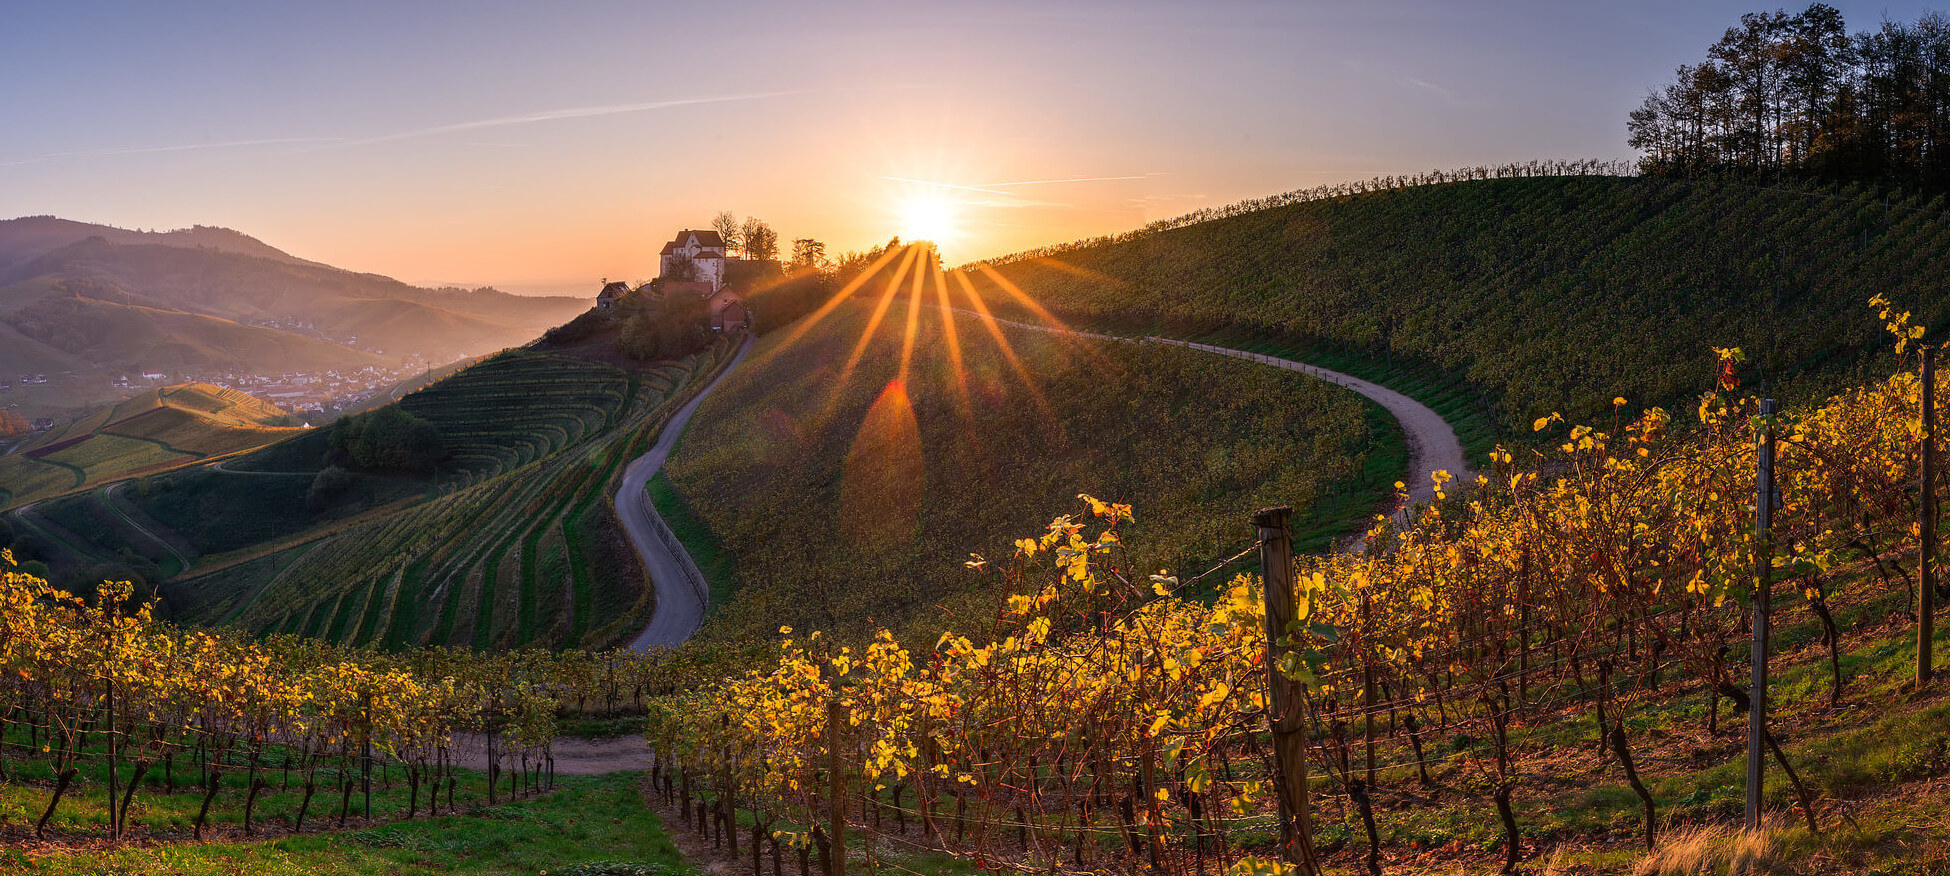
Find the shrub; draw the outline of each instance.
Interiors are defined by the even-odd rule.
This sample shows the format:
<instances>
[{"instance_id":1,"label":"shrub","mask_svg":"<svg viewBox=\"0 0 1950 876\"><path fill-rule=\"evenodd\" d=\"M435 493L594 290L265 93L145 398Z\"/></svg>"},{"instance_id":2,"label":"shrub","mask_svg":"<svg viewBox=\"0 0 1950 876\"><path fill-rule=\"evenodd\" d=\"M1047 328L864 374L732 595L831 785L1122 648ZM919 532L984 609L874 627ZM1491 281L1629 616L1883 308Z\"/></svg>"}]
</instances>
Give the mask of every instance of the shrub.
<instances>
[{"instance_id":1,"label":"shrub","mask_svg":"<svg viewBox=\"0 0 1950 876\"><path fill-rule=\"evenodd\" d=\"M628 357L645 361L679 359L703 350L713 342L713 334L709 325L709 314L703 298L684 292L675 292L654 306L637 309L626 318L618 342L619 350Z\"/></svg>"},{"instance_id":2,"label":"shrub","mask_svg":"<svg viewBox=\"0 0 1950 876\"><path fill-rule=\"evenodd\" d=\"M446 458L443 436L435 425L392 405L362 415L340 419L332 428L330 439L330 460L341 467L347 463L364 470L421 473L429 472Z\"/></svg>"},{"instance_id":3,"label":"shrub","mask_svg":"<svg viewBox=\"0 0 1950 876\"><path fill-rule=\"evenodd\" d=\"M306 496L306 509L314 514L329 507L344 495L355 482L354 476L343 468L335 465L321 470L313 479Z\"/></svg>"}]
</instances>

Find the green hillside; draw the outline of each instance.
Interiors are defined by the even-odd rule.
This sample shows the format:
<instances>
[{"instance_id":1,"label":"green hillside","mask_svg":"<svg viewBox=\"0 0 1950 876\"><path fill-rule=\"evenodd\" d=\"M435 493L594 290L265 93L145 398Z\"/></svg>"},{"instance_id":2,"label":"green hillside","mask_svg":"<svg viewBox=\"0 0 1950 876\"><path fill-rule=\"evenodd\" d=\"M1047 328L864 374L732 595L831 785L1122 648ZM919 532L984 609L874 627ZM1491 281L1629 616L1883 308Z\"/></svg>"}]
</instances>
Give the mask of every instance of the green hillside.
<instances>
[{"instance_id":1,"label":"green hillside","mask_svg":"<svg viewBox=\"0 0 1950 876\"><path fill-rule=\"evenodd\" d=\"M0 509L132 475L157 473L213 457L225 456L265 445L293 435L298 430L287 426L289 418L283 410L238 391L197 382L152 390L34 437L13 453L0 458Z\"/></svg>"},{"instance_id":2,"label":"green hillside","mask_svg":"<svg viewBox=\"0 0 1950 876\"><path fill-rule=\"evenodd\" d=\"M644 448L677 400L723 363L724 347L702 355L638 371L522 350L491 359L403 400L399 407L433 420L448 437L450 456L435 479L444 489L430 500L337 518L304 514L306 495L322 475L303 471L301 445L282 446L238 465L261 472L227 474L253 482L154 489L149 505L160 519L215 556L164 590L180 618L394 647L431 643L486 647L608 645L631 635L652 609L646 581L608 503L612 477ZM231 518L209 519L223 495L251 504L262 494L266 503ZM229 537L247 518L275 516L288 524L281 530L258 526L245 544ZM197 501L175 503L172 491ZM299 508L278 516L274 505Z\"/></svg>"},{"instance_id":3,"label":"green hillside","mask_svg":"<svg viewBox=\"0 0 1950 876\"><path fill-rule=\"evenodd\" d=\"M916 311L897 301L863 345L874 306L865 300L847 303L794 341L804 323L765 336L746 363L705 401L666 468L669 484L652 484L659 506L716 579L706 638L769 633L783 623L857 634L866 622L940 624L939 604L975 624L990 616L998 582L965 566L971 552L1007 558L1012 540L1048 522L1047 509L1074 504L1077 493L1143 504L1137 527L1148 549L1138 566L1197 573L1240 549L1240 523L1255 506L1290 503L1311 514L1316 549L1372 512L1406 464L1394 422L1360 398L1337 387L1241 361L1159 346L1104 344L1003 327L1004 349L978 321L960 313L947 323L931 300ZM912 325L911 363L903 380L903 345Z\"/></svg>"},{"instance_id":4,"label":"green hillside","mask_svg":"<svg viewBox=\"0 0 1950 876\"><path fill-rule=\"evenodd\" d=\"M1883 294L1936 330L1950 320L1950 227L1941 200L1892 196L1864 186L1767 188L1720 182L1586 176L1477 180L1349 195L1214 219L1121 242L1071 248L998 266L997 274L1061 315L1123 330L1279 340L1319 361L1363 374L1386 370L1460 379L1501 431L1528 432L1530 420L1557 410L1575 422L1609 414L1615 395L1637 404L1673 404L1712 384L1715 346L1740 346L1750 356L1748 386L1804 399L1873 373L1879 325L1864 316L1870 296ZM1009 299L979 270L974 277L993 301Z\"/></svg>"}]
</instances>

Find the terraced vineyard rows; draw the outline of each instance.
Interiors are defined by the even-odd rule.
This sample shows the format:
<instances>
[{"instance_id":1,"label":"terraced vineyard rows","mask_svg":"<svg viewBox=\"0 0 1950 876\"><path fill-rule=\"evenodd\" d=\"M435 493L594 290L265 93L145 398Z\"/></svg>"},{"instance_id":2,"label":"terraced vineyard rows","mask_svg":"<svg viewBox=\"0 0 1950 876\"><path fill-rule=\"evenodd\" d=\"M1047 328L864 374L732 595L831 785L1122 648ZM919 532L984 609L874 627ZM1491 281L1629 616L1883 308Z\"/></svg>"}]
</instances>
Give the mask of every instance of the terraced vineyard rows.
<instances>
[{"instance_id":1,"label":"terraced vineyard rows","mask_svg":"<svg viewBox=\"0 0 1950 876\"><path fill-rule=\"evenodd\" d=\"M511 351L468 369L443 382L404 397L399 404L405 411L433 422L446 438L450 461L445 466L460 485L480 483L563 450L617 423L632 399L634 380L620 369L542 353Z\"/></svg>"},{"instance_id":2,"label":"terraced vineyard rows","mask_svg":"<svg viewBox=\"0 0 1950 876\"><path fill-rule=\"evenodd\" d=\"M668 403L713 374L726 357L720 347L642 374L563 357L517 351L401 401L404 408L439 425L458 461L444 478L444 495L314 542L296 560L279 559L296 548L175 585L187 598L186 619L203 622L230 622L260 633L304 633L347 644L401 648L433 643L501 649L529 645L600 647L625 640L654 609L637 559L620 533L607 498L620 467L646 447L674 406Z\"/></svg>"}]
</instances>

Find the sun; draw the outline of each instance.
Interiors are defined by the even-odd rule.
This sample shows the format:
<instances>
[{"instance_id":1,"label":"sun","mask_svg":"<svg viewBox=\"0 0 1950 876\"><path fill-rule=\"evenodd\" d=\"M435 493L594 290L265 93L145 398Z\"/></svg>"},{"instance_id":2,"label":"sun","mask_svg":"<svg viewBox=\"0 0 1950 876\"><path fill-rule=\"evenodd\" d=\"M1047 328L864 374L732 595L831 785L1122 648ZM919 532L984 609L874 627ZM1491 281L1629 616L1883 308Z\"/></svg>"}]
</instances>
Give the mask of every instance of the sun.
<instances>
[{"instance_id":1,"label":"sun","mask_svg":"<svg viewBox=\"0 0 1950 876\"><path fill-rule=\"evenodd\" d=\"M897 227L896 232L902 240L912 242L926 241L941 246L950 246L958 240L961 205L952 199L939 193L928 192L907 195L898 205L896 216Z\"/></svg>"}]
</instances>

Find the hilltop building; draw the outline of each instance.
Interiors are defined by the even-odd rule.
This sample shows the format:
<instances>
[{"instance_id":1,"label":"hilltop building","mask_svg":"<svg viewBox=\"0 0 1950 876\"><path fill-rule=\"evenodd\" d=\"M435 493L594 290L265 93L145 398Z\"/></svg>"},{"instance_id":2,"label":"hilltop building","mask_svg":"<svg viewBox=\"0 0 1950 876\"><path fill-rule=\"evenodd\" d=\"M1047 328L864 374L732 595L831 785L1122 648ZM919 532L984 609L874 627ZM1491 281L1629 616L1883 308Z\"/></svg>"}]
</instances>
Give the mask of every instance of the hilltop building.
<instances>
[{"instance_id":1,"label":"hilltop building","mask_svg":"<svg viewBox=\"0 0 1950 876\"><path fill-rule=\"evenodd\" d=\"M672 291L671 286L677 283L704 283L703 294L714 293L723 287L726 281L726 246L721 236L714 230L697 230L685 229L664 246L660 254L659 279L664 281L666 294Z\"/></svg>"}]
</instances>

